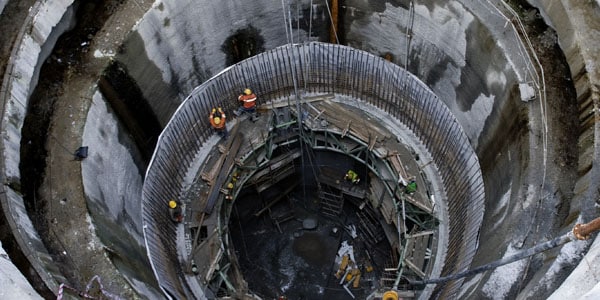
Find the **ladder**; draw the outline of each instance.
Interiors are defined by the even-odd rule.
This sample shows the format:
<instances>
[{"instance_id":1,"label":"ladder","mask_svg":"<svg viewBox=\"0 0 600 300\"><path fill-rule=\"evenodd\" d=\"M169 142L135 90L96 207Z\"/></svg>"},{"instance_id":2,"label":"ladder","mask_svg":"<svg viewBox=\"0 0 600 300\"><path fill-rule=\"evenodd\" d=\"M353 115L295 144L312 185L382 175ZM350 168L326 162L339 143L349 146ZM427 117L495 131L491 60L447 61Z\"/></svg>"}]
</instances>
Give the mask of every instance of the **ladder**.
<instances>
[{"instance_id":1,"label":"ladder","mask_svg":"<svg viewBox=\"0 0 600 300\"><path fill-rule=\"evenodd\" d=\"M322 188L319 191L319 195L321 210L323 214L332 217L336 217L342 212L344 201L341 191L337 194L330 191L327 191Z\"/></svg>"}]
</instances>

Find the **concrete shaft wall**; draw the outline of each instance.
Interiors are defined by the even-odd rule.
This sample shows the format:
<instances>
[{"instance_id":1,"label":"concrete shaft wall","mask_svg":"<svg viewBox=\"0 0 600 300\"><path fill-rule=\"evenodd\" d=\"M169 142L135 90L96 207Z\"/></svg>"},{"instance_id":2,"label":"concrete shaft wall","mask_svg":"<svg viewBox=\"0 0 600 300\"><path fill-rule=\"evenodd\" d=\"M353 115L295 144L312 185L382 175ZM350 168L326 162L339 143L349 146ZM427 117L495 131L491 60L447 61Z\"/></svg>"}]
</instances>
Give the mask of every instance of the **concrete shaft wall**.
<instances>
[{"instance_id":1,"label":"concrete shaft wall","mask_svg":"<svg viewBox=\"0 0 600 300\"><path fill-rule=\"evenodd\" d=\"M143 222L148 252L159 282L168 293L177 297L185 297L193 293L186 285L181 269L173 255L176 250L176 226L169 218L166 210L168 199L177 198L182 194L187 171L194 163L202 145L212 133L205 119L212 107L220 106L228 109L233 109L236 93L249 86L260 96L260 102L294 95L294 79L305 93L337 93L351 96L386 111L416 134L431 153L440 172L448 196L449 224L442 225L449 227L450 236L443 274L449 274L467 269L476 250L479 226L483 217L484 188L478 161L461 127L444 104L424 85L414 77L397 66L367 53L348 47L317 43L301 45L289 45L265 52L231 67L197 88L178 110L162 133L146 177L143 189ZM447 297L455 294L460 285L458 281L439 288L437 292L440 297Z\"/></svg>"},{"instance_id":2,"label":"concrete shaft wall","mask_svg":"<svg viewBox=\"0 0 600 300\"><path fill-rule=\"evenodd\" d=\"M578 141L579 157L579 164L578 168L581 175L577 183L574 198L571 203L571 212L581 214L577 222L586 222L597 216L596 207L600 201L600 192L597 185L600 179L600 168L598 164L600 160L600 126L597 121L600 117L600 69L598 65L600 59L600 1L572 1L564 0L558 1L536 0L529 0L532 4L539 8L544 19L556 32L560 46L567 59L572 77L577 93L577 103L579 110L578 120L581 127ZM596 280L598 270L588 267L600 258L598 237L593 246L581 261L586 263L581 263L560 286L552 295L552 299L560 299L578 297L584 297L593 298L598 296L600 284ZM578 251L580 260L584 254ZM566 253L574 250L566 249ZM562 258L569 255L561 255Z\"/></svg>"},{"instance_id":3,"label":"concrete shaft wall","mask_svg":"<svg viewBox=\"0 0 600 300\"><path fill-rule=\"evenodd\" d=\"M340 30L348 44L377 55L391 52L394 62L417 74L445 102L464 129L470 142L482 157L488 153L486 145L504 141L505 115L514 111L503 109L516 83L533 79L518 43L518 37L506 24L506 19L496 13L490 4L498 1L440 1L436 4L429 1L415 1L414 26L409 25L411 10L407 1L347 1L343 11L344 28ZM136 79L162 123L166 124L184 97L197 85L228 65L227 54L220 48L232 34L251 25L260 33L264 49L271 49L287 42L281 7L270 2L252 1L164 1L156 3L125 42L117 59L125 61L132 76ZM27 217L17 186L18 180L20 130L29 94L35 84L35 74L45 55L42 49L51 50L53 41L50 35L60 35L66 28L60 20L70 18L65 7L73 1L40 1L32 8L17 40L0 94L3 105L2 171L5 181L0 199L19 243L38 272L54 272L51 266L43 267L49 259L37 237ZM597 183L599 179L597 164L600 148L596 146L600 131L597 124L599 95L598 56L598 1L562 1L531 0L542 12L546 21L556 29L560 44L567 57L576 88L582 128L579 143L579 162L580 176L571 205L571 214L583 214L582 220L588 219L598 195ZM498 189L488 194L490 203L503 202L505 196L514 197L513 203L521 203L515 192ZM324 4L315 4L316 12L313 21L323 27L329 24ZM292 30L297 41L321 39L322 34L309 34L307 27ZM522 152L490 152L494 155L513 158ZM574 290L582 294L594 283L585 280L586 284ZM496 169L518 167L494 162ZM305 14L300 14L299 22L306 25L309 20ZM46 276L50 288L54 286L52 276ZM303 12L309 1L302 1ZM524 174L509 174L515 178ZM8 2L0 1L0 8ZM532 144L532 152L539 148ZM42 2L46 9L39 9ZM575 279L569 282L585 282ZM498 172L489 172L494 177Z\"/></svg>"}]
</instances>

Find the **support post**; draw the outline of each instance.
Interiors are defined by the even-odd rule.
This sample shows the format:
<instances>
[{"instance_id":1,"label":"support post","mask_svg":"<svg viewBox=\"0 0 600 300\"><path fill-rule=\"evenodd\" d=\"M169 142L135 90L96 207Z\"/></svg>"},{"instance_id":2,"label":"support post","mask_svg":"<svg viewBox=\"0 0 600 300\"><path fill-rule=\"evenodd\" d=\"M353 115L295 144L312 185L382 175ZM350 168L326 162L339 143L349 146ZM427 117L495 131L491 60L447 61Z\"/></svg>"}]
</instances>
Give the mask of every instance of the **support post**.
<instances>
[{"instance_id":1,"label":"support post","mask_svg":"<svg viewBox=\"0 0 600 300\"><path fill-rule=\"evenodd\" d=\"M331 0L331 18L330 39L330 43L335 44L339 43L338 42L337 33L338 25L338 21L339 7L338 0Z\"/></svg>"}]
</instances>

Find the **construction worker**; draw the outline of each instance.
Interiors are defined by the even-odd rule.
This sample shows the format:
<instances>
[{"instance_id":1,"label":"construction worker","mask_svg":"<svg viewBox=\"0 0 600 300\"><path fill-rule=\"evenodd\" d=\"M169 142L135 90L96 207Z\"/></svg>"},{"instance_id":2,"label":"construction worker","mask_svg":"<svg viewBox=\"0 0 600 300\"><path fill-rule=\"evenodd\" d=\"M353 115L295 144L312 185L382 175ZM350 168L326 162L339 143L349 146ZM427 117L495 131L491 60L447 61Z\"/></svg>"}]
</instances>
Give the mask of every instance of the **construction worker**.
<instances>
[{"instance_id":1,"label":"construction worker","mask_svg":"<svg viewBox=\"0 0 600 300\"><path fill-rule=\"evenodd\" d=\"M411 177L408 183L405 188L405 193L411 195L415 193L417 189L417 185L414 177L415 176Z\"/></svg>"},{"instance_id":2,"label":"construction worker","mask_svg":"<svg viewBox=\"0 0 600 300\"><path fill-rule=\"evenodd\" d=\"M235 113L238 117L239 116L243 113L250 113L252 116L250 120L255 121L257 117L256 114L256 100L257 98L255 94L248 88L247 88L242 92L244 93L239 95L238 100L243 103Z\"/></svg>"},{"instance_id":3,"label":"construction worker","mask_svg":"<svg viewBox=\"0 0 600 300\"><path fill-rule=\"evenodd\" d=\"M209 116L210 123L217 133L220 136L224 139L227 139L228 135L228 132L226 126L226 116L220 106L218 109L213 108Z\"/></svg>"},{"instance_id":4,"label":"construction worker","mask_svg":"<svg viewBox=\"0 0 600 300\"><path fill-rule=\"evenodd\" d=\"M168 204L169 206L169 211L171 219L173 222L180 223L183 221L183 215L181 207L178 205L177 201L173 200L170 200Z\"/></svg>"},{"instance_id":5,"label":"construction worker","mask_svg":"<svg viewBox=\"0 0 600 300\"><path fill-rule=\"evenodd\" d=\"M345 175L344 179L348 181L350 181L354 184L358 184L360 181L360 179L357 173L352 170L348 170L348 171Z\"/></svg>"}]
</instances>

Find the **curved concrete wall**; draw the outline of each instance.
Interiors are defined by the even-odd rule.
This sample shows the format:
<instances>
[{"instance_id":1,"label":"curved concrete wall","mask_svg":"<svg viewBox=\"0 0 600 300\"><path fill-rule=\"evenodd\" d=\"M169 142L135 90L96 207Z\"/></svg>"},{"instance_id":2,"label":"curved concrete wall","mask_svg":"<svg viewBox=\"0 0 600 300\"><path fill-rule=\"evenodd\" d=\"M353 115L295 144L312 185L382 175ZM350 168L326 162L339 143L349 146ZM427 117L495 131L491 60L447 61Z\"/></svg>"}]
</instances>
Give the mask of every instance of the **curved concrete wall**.
<instances>
[{"instance_id":1,"label":"curved concrete wall","mask_svg":"<svg viewBox=\"0 0 600 300\"><path fill-rule=\"evenodd\" d=\"M37 273L48 287L54 291L58 291L58 283L67 281L54 264L31 221L26 211L22 196L19 190L20 182L19 165L20 155L21 129L25 116L29 96L36 84L41 63L49 54L59 36L71 26L74 17L72 5L73 0L56 0L52 1L38 1L32 8L17 37L4 77L0 94L0 100L2 104L2 139L0 139L0 149L1 153L0 172L3 177L3 183L0 187L0 201L2 208L19 246Z\"/></svg>"},{"instance_id":2,"label":"curved concrete wall","mask_svg":"<svg viewBox=\"0 0 600 300\"><path fill-rule=\"evenodd\" d=\"M500 106L511 99L512 89L519 83L533 80L531 64L518 35L511 26L505 26L508 20L489 2L458 1L434 3L430 1L416 1L413 11L408 5L409 1L382 1L377 5L360 1L347 1L340 10L340 35L344 36L347 45L377 55L391 54L393 63L404 66L408 57L408 70L425 82L452 111L476 149L483 143L491 142L485 138L496 129L486 124L492 115L493 105ZM169 1L157 2L138 24L116 59L123 62L129 73L137 82L161 123L165 125L177 107L193 88L229 65L226 45L237 32L254 27L254 40L240 40L239 43L252 43L259 53L287 43L289 34L284 22L284 13L292 18L293 41L326 40L321 33L329 24L328 9L323 3L314 3L312 20L308 12L311 2L306 0L288 7L278 3L230 1L223 2L186 0L173 3ZM407 24L412 11L414 18L413 25ZM295 23L301 24L298 30Z\"/></svg>"},{"instance_id":3,"label":"curved concrete wall","mask_svg":"<svg viewBox=\"0 0 600 300\"><path fill-rule=\"evenodd\" d=\"M186 172L194 162L202 145L212 134L205 119L211 107L218 106L233 109L237 92L250 85L259 96L262 102L292 95L294 90L294 76L298 81L298 87L305 87L308 93L336 93L348 95L360 99L389 113L414 132L429 149L440 171L449 200L449 244L443 274L449 274L467 269L477 248L478 231L483 217L484 188L478 161L461 127L443 103L424 85L414 77L397 66L361 51L352 48L327 44L311 43L302 45L289 45L266 52L231 67L197 88L178 110L161 135L143 187L143 221L148 253L158 280L165 291L177 297L188 297L191 292L186 285L179 263L172 254L176 249L176 225L171 222L165 209L168 199L175 198L182 193ZM437 295L442 297L454 295L460 285L458 281L437 289Z\"/></svg>"},{"instance_id":4,"label":"curved concrete wall","mask_svg":"<svg viewBox=\"0 0 600 300\"><path fill-rule=\"evenodd\" d=\"M600 69L597 64L600 60L600 1L569 1L529 0L531 4L539 8L541 16L556 32L559 44L568 62L577 93L577 102L579 109L579 125L581 126L578 145L580 154L578 170L581 175L578 179L574 197L570 204L572 213L579 215L577 222L586 222L597 216L596 207L600 201L600 192L596 186L600 179L600 169L598 163L600 159L600 125L597 121L600 117ZM600 284L595 279L591 281L591 274L596 274L597 270L588 267L600 258L597 246L599 239L598 237L587 253L590 242L584 247L565 247L550 270L562 269L566 265L570 268L579 263L576 269L570 273L564 282L560 279L554 286L561 285L552 295L552 299L561 299L565 297L587 297L591 299L597 297ZM531 290L547 288L542 283L541 287L532 284Z\"/></svg>"},{"instance_id":5,"label":"curved concrete wall","mask_svg":"<svg viewBox=\"0 0 600 300\"><path fill-rule=\"evenodd\" d=\"M96 247L106 245L110 250L111 260L132 286L138 294L146 296L151 299L159 298L160 294L155 280L151 273L151 268L146 255L142 226L140 207L143 176L146 167L136 146L129 135L124 135L125 130L100 92L95 92L87 114L86 123L82 138L82 144L89 147L88 157L81 162L82 179L86 197L86 203L91 218L90 222L94 227L94 232L102 242L102 245L94 240L88 241L87 247Z\"/></svg>"},{"instance_id":6,"label":"curved concrete wall","mask_svg":"<svg viewBox=\"0 0 600 300\"><path fill-rule=\"evenodd\" d=\"M0 14L1 14L5 6L8 2L8 0L1 0L0 3Z\"/></svg>"},{"instance_id":7,"label":"curved concrete wall","mask_svg":"<svg viewBox=\"0 0 600 300\"><path fill-rule=\"evenodd\" d=\"M263 43L256 53L282 45L286 43L286 30L283 24L281 4L268 1L239 1L179 0L177 1L158 1L137 25L133 34L124 44L124 51L115 57L124 63L130 75L135 78L149 103L156 113L160 122L164 126L184 98L198 85L227 67L227 57L222 48L229 36L240 30L256 29L258 33L256 39ZM309 2L305 0L303 4L308 5ZM247 41L239 40L240 44ZM221 21L227 20L226 25Z\"/></svg>"}]
</instances>

